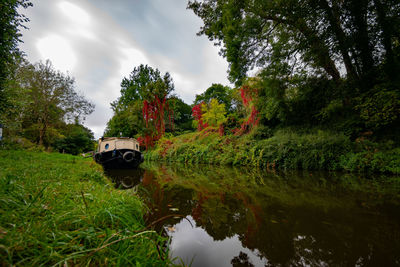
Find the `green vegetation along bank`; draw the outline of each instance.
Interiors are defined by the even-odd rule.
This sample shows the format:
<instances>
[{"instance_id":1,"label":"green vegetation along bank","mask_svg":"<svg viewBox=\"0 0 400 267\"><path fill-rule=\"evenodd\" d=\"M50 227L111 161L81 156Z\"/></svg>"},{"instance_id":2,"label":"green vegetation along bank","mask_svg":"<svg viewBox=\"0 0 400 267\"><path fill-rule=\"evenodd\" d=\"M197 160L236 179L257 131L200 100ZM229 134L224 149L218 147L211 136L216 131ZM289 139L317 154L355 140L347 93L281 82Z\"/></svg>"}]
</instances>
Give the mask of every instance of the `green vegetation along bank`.
<instances>
[{"instance_id":1,"label":"green vegetation along bank","mask_svg":"<svg viewBox=\"0 0 400 267\"><path fill-rule=\"evenodd\" d=\"M99 166L90 160L74 156L54 153L39 153L23 151L0 151L0 263L11 266L48 266L57 265L102 266L106 265L127 266L166 266L167 252L160 248L165 240L157 233L145 227L143 216L143 204L131 190L122 191L114 189L112 184L104 177Z\"/></svg>"},{"instance_id":2,"label":"green vegetation along bank","mask_svg":"<svg viewBox=\"0 0 400 267\"><path fill-rule=\"evenodd\" d=\"M258 127L248 135L240 136L230 135L221 137L216 129L207 128L200 132L191 133L178 136L160 139L155 148L147 152L145 156L147 160L157 160L214 164L241 165L259 166L267 168L317 170L340 170L364 172L377 172L393 174L400 174L400 148L394 147L392 142L378 143L370 141L366 138L362 138L352 141L343 134L319 130L310 130L302 133L288 129L280 130L266 137L267 130L263 127Z\"/></svg>"}]
</instances>

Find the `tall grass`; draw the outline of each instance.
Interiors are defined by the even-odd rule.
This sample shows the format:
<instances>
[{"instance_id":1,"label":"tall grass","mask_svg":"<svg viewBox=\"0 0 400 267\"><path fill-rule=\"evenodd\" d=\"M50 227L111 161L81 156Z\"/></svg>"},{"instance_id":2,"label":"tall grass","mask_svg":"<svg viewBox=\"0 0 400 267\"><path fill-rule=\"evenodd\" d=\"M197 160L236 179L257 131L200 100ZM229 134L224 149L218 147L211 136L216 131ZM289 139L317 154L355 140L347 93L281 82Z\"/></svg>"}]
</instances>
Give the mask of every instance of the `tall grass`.
<instances>
[{"instance_id":1,"label":"tall grass","mask_svg":"<svg viewBox=\"0 0 400 267\"><path fill-rule=\"evenodd\" d=\"M162 266L167 264L167 252L160 248L165 240L158 234L145 228L142 203L131 190L121 191L115 189L103 175L101 169L91 160L68 155L18 151L0 151L0 260L4 265L31 266L107 265L118 266Z\"/></svg>"},{"instance_id":2,"label":"tall grass","mask_svg":"<svg viewBox=\"0 0 400 267\"><path fill-rule=\"evenodd\" d=\"M365 172L367 171L400 174L400 149L380 144L375 144L371 142L367 145L360 145L360 142L352 142L345 134L319 130L313 130L298 132L288 129L282 129L273 134L268 133L268 138L260 140L251 134L243 136L220 136L215 132L198 132L160 140L155 148L147 153L145 158L149 160L158 160L199 163L256 166L271 168L288 169L321 170L343 170Z\"/></svg>"}]
</instances>

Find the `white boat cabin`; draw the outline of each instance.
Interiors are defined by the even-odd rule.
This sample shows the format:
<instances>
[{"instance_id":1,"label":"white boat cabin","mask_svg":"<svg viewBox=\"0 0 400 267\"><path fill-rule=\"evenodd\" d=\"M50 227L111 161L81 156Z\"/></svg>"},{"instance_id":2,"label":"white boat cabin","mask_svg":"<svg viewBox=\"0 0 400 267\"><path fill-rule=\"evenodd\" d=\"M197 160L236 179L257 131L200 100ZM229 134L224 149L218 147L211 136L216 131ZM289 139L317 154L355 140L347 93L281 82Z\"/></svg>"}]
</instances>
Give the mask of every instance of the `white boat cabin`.
<instances>
[{"instance_id":1,"label":"white boat cabin","mask_svg":"<svg viewBox=\"0 0 400 267\"><path fill-rule=\"evenodd\" d=\"M98 142L98 146L97 151L101 153L102 152L113 151L114 149L118 150L125 149L140 151L140 148L139 143L136 139L132 138L124 137L106 137L104 138L100 138Z\"/></svg>"}]
</instances>

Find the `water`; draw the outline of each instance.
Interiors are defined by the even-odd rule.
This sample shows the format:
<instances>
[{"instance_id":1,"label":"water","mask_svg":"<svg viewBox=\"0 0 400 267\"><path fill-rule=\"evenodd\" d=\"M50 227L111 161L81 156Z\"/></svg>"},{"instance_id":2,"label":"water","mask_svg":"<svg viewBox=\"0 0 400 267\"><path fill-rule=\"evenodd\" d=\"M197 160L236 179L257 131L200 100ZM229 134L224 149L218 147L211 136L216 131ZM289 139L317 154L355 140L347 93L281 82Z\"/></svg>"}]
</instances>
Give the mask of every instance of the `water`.
<instances>
[{"instance_id":1,"label":"water","mask_svg":"<svg viewBox=\"0 0 400 267\"><path fill-rule=\"evenodd\" d=\"M400 266L400 179L395 177L383 177L363 178L353 174L304 172L278 173L264 170L244 168L216 167L205 165L162 165L145 163L140 170L114 170L107 173L118 188L134 188L149 208L146 220L159 231L164 233L170 237L170 253L175 262L195 266Z\"/></svg>"}]
</instances>

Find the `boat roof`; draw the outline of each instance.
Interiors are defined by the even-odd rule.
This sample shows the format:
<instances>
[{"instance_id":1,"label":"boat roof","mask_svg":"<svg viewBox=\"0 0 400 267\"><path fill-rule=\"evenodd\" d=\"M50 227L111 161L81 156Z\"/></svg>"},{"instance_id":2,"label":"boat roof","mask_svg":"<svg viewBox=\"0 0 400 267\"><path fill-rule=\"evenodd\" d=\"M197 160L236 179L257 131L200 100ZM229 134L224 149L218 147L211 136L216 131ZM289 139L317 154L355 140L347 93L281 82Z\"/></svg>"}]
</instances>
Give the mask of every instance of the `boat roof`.
<instances>
[{"instance_id":1,"label":"boat roof","mask_svg":"<svg viewBox=\"0 0 400 267\"><path fill-rule=\"evenodd\" d=\"M103 137L99 139L101 140L99 141L104 141L119 140L129 140L138 141L134 138L126 137Z\"/></svg>"}]
</instances>

